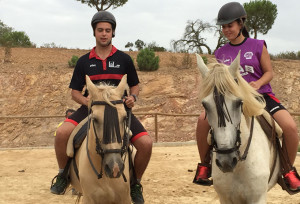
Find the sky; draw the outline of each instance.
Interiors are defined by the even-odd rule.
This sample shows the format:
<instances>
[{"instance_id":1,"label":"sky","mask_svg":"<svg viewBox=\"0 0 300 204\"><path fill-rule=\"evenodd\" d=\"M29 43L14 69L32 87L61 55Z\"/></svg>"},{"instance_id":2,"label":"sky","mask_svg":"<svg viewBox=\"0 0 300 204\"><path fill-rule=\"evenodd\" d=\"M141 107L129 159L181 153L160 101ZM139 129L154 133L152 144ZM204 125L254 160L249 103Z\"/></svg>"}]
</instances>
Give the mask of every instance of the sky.
<instances>
[{"instance_id":1,"label":"sky","mask_svg":"<svg viewBox=\"0 0 300 204\"><path fill-rule=\"evenodd\" d=\"M48 43L55 43L57 46L75 49L92 49L95 45L95 41L90 23L93 16L97 11L95 7L92 8L76 0L0 0L0 19L3 23L17 31L23 31L29 36L30 40L39 47ZM187 21L200 19L205 22L215 24L218 12L222 5L230 1L220 0L143 0L129 0L124 6L107 10L113 13L117 21L116 36L113 40L113 45L121 50L129 50L124 46L129 42L134 43L138 38L146 43L156 42L156 44L170 50L171 48L170 44L171 40L178 40L183 36ZM300 29L299 25L300 13L300 1L296 0L271 0L272 3L277 5L278 15L272 28L266 35L258 34L258 39L264 39L268 45L268 49L271 54L278 54L282 52L291 51L298 52L300 49ZM211 33L205 34L207 43L213 51L216 46L216 42L217 38ZM249 1L237 1L242 4Z\"/></svg>"}]
</instances>

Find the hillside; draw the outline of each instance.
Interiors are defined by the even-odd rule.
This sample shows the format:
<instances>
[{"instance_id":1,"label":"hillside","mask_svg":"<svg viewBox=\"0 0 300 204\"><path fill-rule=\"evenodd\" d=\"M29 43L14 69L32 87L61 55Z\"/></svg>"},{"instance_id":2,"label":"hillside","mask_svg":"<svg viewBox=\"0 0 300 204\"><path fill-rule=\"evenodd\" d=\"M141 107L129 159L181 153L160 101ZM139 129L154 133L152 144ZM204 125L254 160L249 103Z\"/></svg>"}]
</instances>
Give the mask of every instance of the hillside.
<instances>
[{"instance_id":1,"label":"hillside","mask_svg":"<svg viewBox=\"0 0 300 204\"><path fill-rule=\"evenodd\" d=\"M72 75L73 69L68 67L68 61L74 55L80 56L88 52L87 50L54 49L36 48L12 48L12 54L11 63L4 63L4 49L0 47L0 116L18 116L63 115L67 108L77 109L78 105L70 98L69 82ZM141 82L140 86L141 90L138 102L133 112L156 112L163 113L196 114L200 113L201 107L198 95L201 78L196 67L196 58L191 54L192 66L188 69L182 68L183 53L158 53L160 60L160 67L158 71L152 72L137 72ZM53 118L0 118L0 147L33 146L44 146L53 145L53 134L57 124L65 118L51 117ZM275 74L272 84L275 94L291 112L300 112L300 62L292 60L277 60L272 62ZM182 117L158 116L158 141L185 141L194 140L194 135L197 117ZM138 115L154 140L154 117L150 115ZM215 62L214 57L207 55L209 62ZM135 59L138 52L128 52Z\"/></svg>"}]
</instances>

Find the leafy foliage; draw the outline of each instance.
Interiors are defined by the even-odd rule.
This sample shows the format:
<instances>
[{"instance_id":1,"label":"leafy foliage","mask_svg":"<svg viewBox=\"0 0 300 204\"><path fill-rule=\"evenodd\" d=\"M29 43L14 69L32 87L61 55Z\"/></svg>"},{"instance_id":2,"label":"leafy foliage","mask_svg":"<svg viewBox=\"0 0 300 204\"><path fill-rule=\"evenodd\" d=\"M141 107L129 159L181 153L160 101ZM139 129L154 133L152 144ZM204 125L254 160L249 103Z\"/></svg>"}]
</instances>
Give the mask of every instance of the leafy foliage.
<instances>
[{"instance_id":1,"label":"leafy foliage","mask_svg":"<svg viewBox=\"0 0 300 204\"><path fill-rule=\"evenodd\" d=\"M128 0L77 0L84 4L86 4L90 7L96 7L96 8L98 11L102 10L106 10L112 7L112 9L116 9L114 8L120 7L127 3Z\"/></svg>"},{"instance_id":2,"label":"leafy foliage","mask_svg":"<svg viewBox=\"0 0 300 204\"><path fill-rule=\"evenodd\" d=\"M296 60L300 60L300 51L296 52L290 51L286 51L288 52L282 52L278 54L274 55L270 54L271 59L289 59Z\"/></svg>"},{"instance_id":3,"label":"leafy foliage","mask_svg":"<svg viewBox=\"0 0 300 204\"><path fill-rule=\"evenodd\" d=\"M62 46L58 45L57 45L53 42L51 43L45 43L39 47L44 48L67 48Z\"/></svg>"},{"instance_id":4,"label":"leafy foliage","mask_svg":"<svg viewBox=\"0 0 300 204\"><path fill-rule=\"evenodd\" d=\"M129 48L129 51L134 51L132 50L133 44L132 42L128 42L125 46L125 48Z\"/></svg>"},{"instance_id":5,"label":"leafy foliage","mask_svg":"<svg viewBox=\"0 0 300 204\"><path fill-rule=\"evenodd\" d=\"M155 41L152 42L147 45L145 42L139 39L138 40L137 39L133 45L133 43L131 42L127 42L127 45L126 43L125 48L129 48L129 51L133 51L132 47L135 45L135 47L138 49L136 50L140 50L144 48L148 48L153 51L156 52L163 52L167 51L167 49L158 45Z\"/></svg>"},{"instance_id":6,"label":"leafy foliage","mask_svg":"<svg viewBox=\"0 0 300 204\"><path fill-rule=\"evenodd\" d=\"M9 47L30 47L34 46L25 32L21 31L14 31L13 28L9 27L6 25L1 21L0 22L0 46Z\"/></svg>"},{"instance_id":7,"label":"leafy foliage","mask_svg":"<svg viewBox=\"0 0 300 204\"><path fill-rule=\"evenodd\" d=\"M206 39L201 36L204 32L212 32L217 27L207 23L206 23L199 19L195 20L197 21L193 21L189 20L186 26L184 35L183 35L182 39L176 41L174 40L170 43L173 45L173 49L176 51L182 50L187 51L195 51L201 54L203 53L203 51L202 47L206 47L208 54L212 53L210 48L206 43Z\"/></svg>"},{"instance_id":8,"label":"leafy foliage","mask_svg":"<svg viewBox=\"0 0 300 204\"><path fill-rule=\"evenodd\" d=\"M154 51L155 52L164 52L167 50L163 47L160 47L160 46L155 43L157 42L151 42L153 43L149 43L147 46L147 48L148 48Z\"/></svg>"},{"instance_id":9,"label":"leafy foliage","mask_svg":"<svg viewBox=\"0 0 300 204\"><path fill-rule=\"evenodd\" d=\"M146 45L146 43L139 39L135 41L135 47L139 50L143 49Z\"/></svg>"},{"instance_id":10,"label":"leafy foliage","mask_svg":"<svg viewBox=\"0 0 300 204\"><path fill-rule=\"evenodd\" d=\"M137 56L137 63L140 71L154 71L158 69L159 67L159 57L155 55L154 51L150 50L149 48L145 48L145 49L140 50Z\"/></svg>"},{"instance_id":11,"label":"leafy foliage","mask_svg":"<svg viewBox=\"0 0 300 204\"><path fill-rule=\"evenodd\" d=\"M71 59L68 61L69 67L74 68L76 65L79 58L78 56L73 55Z\"/></svg>"},{"instance_id":12,"label":"leafy foliage","mask_svg":"<svg viewBox=\"0 0 300 204\"><path fill-rule=\"evenodd\" d=\"M244 3L244 7L246 11L247 15L246 25L250 33L253 34L255 39L257 38L257 33L261 33L264 35L268 33L268 32L272 27L277 16L277 5L271 3L273 2L266 0L254 0L256 1L251 1L248 3Z\"/></svg>"}]
</instances>

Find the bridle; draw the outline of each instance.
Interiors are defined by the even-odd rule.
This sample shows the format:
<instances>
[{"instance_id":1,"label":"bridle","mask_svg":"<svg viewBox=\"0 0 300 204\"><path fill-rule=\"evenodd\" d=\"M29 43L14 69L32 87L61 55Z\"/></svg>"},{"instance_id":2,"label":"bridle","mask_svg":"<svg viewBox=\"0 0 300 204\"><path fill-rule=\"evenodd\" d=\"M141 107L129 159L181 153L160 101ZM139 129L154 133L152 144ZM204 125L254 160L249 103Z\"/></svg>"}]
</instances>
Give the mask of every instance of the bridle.
<instances>
[{"instance_id":1,"label":"bridle","mask_svg":"<svg viewBox=\"0 0 300 204\"><path fill-rule=\"evenodd\" d=\"M236 136L236 140L233 148L225 149L219 149L217 144L215 141L215 136L213 128L210 129L211 139L211 144L213 148L213 151L219 154L229 154L236 151L238 155L240 161L242 161L246 159L248 152L252 140L254 121L254 116L252 116L251 121L250 133L247 144L246 148L242 156L241 156L239 148L240 148L241 144L241 138L240 133L241 135L240 126L240 122L235 128ZM218 126L221 127L226 127L226 120L232 124L232 122L227 106L225 102L224 95L219 93L216 88L214 88L213 97L214 95L214 100L216 105L218 118ZM242 110L242 106L241 104L241 108Z\"/></svg>"},{"instance_id":2,"label":"bridle","mask_svg":"<svg viewBox=\"0 0 300 204\"><path fill-rule=\"evenodd\" d=\"M123 141L121 141L121 137L117 111L115 107L113 107L106 102L104 101L92 101L91 105L89 109L88 118L87 138L86 147L87 155L90 163L94 171L98 178L98 179L102 178L103 173L102 166L104 165L101 165L101 169L100 173L97 171L90 157L90 155L88 147L89 131L91 123L93 123L93 130L95 135L96 149L97 154L101 155L102 160L102 162L105 155L105 154L116 153L120 154L123 159L124 162L126 158L126 154L128 150L129 142L129 136L131 120L131 109L126 109L127 111L127 116L125 121L124 119L124 134ZM95 121L91 119L92 107L92 106L96 105L100 105L105 106L104 115L104 122L110 123L114 123L112 128L114 128L113 132L106 130L105 126L104 124L103 132L103 139L101 142L97 134L97 132L95 128ZM116 134L116 139L118 143L122 143L122 147L118 149L103 149L101 145L104 141L105 140L107 141L104 143L109 143L114 139L112 137L110 142L108 138L104 138L109 134L113 134L114 131ZM124 104L123 100L117 100L113 101L109 102L115 105L118 104ZM114 119L113 117L112 120L108 121L106 119L106 115L109 116L114 115ZM122 175L124 179L125 183L127 180L125 177L124 172Z\"/></svg>"},{"instance_id":3,"label":"bridle","mask_svg":"<svg viewBox=\"0 0 300 204\"><path fill-rule=\"evenodd\" d=\"M229 154L235 151L238 153L239 160L241 161L246 160L249 148L252 140L254 123L254 116L252 116L251 120L251 124L249 137L248 140L247 145L244 152L242 156L241 157L240 151L239 149L241 144L241 140L240 133L241 133L240 128L240 123L236 129L236 139L235 144L233 148L225 149L219 149L216 142L215 141L214 137L215 137L213 128L210 129L211 139L211 144L214 150L213 151L220 154Z\"/></svg>"}]
</instances>

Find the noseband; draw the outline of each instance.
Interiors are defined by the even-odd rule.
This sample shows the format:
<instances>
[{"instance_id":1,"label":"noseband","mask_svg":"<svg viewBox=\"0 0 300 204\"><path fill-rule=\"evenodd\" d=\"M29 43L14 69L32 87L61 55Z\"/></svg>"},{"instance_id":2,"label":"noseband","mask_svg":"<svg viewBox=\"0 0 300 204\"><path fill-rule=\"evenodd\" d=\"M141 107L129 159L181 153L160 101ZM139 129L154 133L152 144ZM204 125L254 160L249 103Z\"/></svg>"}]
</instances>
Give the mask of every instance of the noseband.
<instances>
[{"instance_id":1,"label":"noseband","mask_svg":"<svg viewBox=\"0 0 300 204\"><path fill-rule=\"evenodd\" d=\"M87 139L86 148L88 157L91 165L98 178L98 179L102 178L103 173L102 172L102 164L100 174L96 169L90 157L88 146L89 131L91 122L93 123L93 129L95 136L96 147L96 151L101 157L103 162L105 154L115 153L119 153L123 157L128 150L129 140L129 135L131 119L131 109L127 109L127 116L125 121L123 142L121 140L120 130L118 118L118 113L115 107L113 107L104 101L93 101L89 110L88 119ZM92 112L92 105L105 105L104 117L103 138L102 142L99 138L95 126L95 121L91 120L90 116ZM103 149L101 145L102 143L109 144L113 142L123 143L121 149ZM115 105L118 104L124 104L123 100L117 100L109 102ZM109 116L113 116L113 118L108 120ZM123 177L125 181L127 181L123 173ZM125 162L125 156L124 159Z\"/></svg>"}]
</instances>

